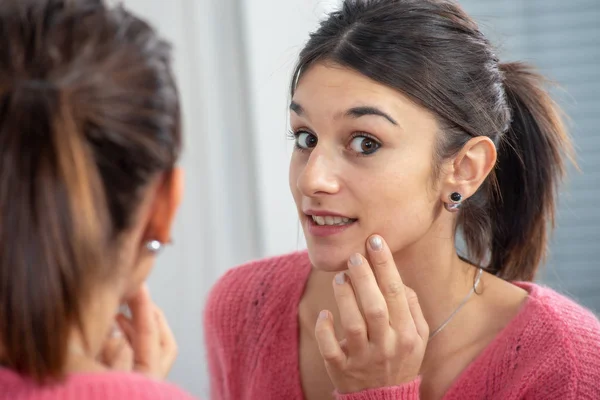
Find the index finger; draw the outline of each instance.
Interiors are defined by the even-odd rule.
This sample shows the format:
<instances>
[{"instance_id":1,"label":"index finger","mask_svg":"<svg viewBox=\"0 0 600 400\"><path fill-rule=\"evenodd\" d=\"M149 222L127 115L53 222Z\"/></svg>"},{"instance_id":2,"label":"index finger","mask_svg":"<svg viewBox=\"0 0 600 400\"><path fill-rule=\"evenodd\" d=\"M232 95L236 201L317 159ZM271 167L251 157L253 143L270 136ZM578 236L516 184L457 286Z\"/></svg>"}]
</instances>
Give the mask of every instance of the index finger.
<instances>
[{"instance_id":1,"label":"index finger","mask_svg":"<svg viewBox=\"0 0 600 400\"><path fill-rule=\"evenodd\" d=\"M162 347L163 353L161 362L162 372L165 377L167 376L173 365L177 357L178 349L175 337L161 309L155 306L155 317L160 338L160 342Z\"/></svg>"},{"instance_id":2,"label":"index finger","mask_svg":"<svg viewBox=\"0 0 600 400\"><path fill-rule=\"evenodd\" d=\"M369 238L367 246L370 264L373 268L379 286L387 305L389 314L390 324L393 328L406 327L407 322L414 324L410 311L406 296L405 286L399 273L391 252L389 248L381 236L374 235Z\"/></svg>"},{"instance_id":3,"label":"index finger","mask_svg":"<svg viewBox=\"0 0 600 400\"><path fill-rule=\"evenodd\" d=\"M129 300L127 304L131 312L132 320L134 326L136 330L140 329L155 332L154 323L154 313L155 307L150 295L147 285L143 284L133 297Z\"/></svg>"},{"instance_id":4,"label":"index finger","mask_svg":"<svg viewBox=\"0 0 600 400\"><path fill-rule=\"evenodd\" d=\"M134 347L138 350L140 354L149 355L155 351L155 344L158 340L159 333L155 317L155 307L145 283L136 294L129 300L128 305L131 312L131 323L135 332L136 337L134 343Z\"/></svg>"}]
</instances>

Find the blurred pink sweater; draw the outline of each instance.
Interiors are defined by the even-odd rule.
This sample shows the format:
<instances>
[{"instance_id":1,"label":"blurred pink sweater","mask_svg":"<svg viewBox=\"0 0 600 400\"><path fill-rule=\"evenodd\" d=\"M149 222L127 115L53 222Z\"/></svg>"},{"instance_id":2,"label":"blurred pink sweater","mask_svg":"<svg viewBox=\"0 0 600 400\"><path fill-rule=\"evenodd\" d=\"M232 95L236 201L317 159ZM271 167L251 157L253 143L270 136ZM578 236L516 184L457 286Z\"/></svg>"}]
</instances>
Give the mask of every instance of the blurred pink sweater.
<instances>
[{"instance_id":1,"label":"blurred pink sweater","mask_svg":"<svg viewBox=\"0 0 600 400\"><path fill-rule=\"evenodd\" d=\"M299 328L298 319L298 306L311 266L306 251L250 263L230 271L216 284L209 297L205 314L205 327L211 382L211 400L217 400L296 400L303 400L298 361ZM444 400L496 399L508 400L524 399L555 400L600 400L600 322L591 312L548 288L530 283L514 283L529 292L529 297L519 313L478 357L466 368L444 396ZM341 400L419 400L419 379L406 385L372 390L346 395L334 395Z\"/></svg>"},{"instance_id":2,"label":"blurred pink sweater","mask_svg":"<svg viewBox=\"0 0 600 400\"><path fill-rule=\"evenodd\" d=\"M80 373L70 375L64 382L50 386L39 386L29 379L18 375L7 369L0 368L0 400L195 400L191 396L171 384L150 379L138 374L114 372L102 373Z\"/></svg>"}]
</instances>

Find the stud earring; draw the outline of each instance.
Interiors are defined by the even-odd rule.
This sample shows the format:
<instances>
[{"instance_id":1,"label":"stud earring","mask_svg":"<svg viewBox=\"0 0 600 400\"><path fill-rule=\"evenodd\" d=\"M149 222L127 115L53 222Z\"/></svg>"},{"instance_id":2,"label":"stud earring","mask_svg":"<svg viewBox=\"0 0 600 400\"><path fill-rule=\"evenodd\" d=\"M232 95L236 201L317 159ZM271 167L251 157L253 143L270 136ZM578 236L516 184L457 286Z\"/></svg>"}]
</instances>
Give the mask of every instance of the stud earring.
<instances>
[{"instance_id":1,"label":"stud earring","mask_svg":"<svg viewBox=\"0 0 600 400\"><path fill-rule=\"evenodd\" d=\"M454 192L449 195L449 197L450 203L444 203L444 205L447 211L452 212L457 212L460 208L462 204L462 196L459 192Z\"/></svg>"},{"instance_id":2,"label":"stud earring","mask_svg":"<svg viewBox=\"0 0 600 400\"><path fill-rule=\"evenodd\" d=\"M160 252L162 250L163 246L163 245L160 241L156 240L151 240L146 243L146 249L152 253L156 254Z\"/></svg>"}]
</instances>

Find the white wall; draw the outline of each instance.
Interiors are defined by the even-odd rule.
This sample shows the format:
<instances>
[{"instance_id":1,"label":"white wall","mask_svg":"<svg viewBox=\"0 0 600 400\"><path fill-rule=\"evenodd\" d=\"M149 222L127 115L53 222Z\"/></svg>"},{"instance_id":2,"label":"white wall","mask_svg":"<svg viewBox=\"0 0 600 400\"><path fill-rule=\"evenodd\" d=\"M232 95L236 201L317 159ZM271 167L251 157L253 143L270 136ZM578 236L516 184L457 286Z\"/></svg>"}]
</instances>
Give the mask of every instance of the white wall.
<instances>
[{"instance_id":1,"label":"white wall","mask_svg":"<svg viewBox=\"0 0 600 400\"><path fill-rule=\"evenodd\" d=\"M288 129L287 119L289 102L289 86L291 74L299 52L308 38L308 33L316 28L319 20L340 1L334 0L242 0L245 19L245 38L249 63L248 76L251 87L250 92L257 171L261 226L263 241L263 254L272 255L296 250L305 246L295 207L288 186L288 165L293 143L286 138Z\"/></svg>"},{"instance_id":2,"label":"white wall","mask_svg":"<svg viewBox=\"0 0 600 400\"><path fill-rule=\"evenodd\" d=\"M304 246L287 181L287 173L291 144L286 138L289 77L298 52L319 19L337 0L150 0L123 0L125 5L149 20L174 44L175 68L183 103L186 148L182 163L186 171L186 193L173 235L174 246L162 254L150 279L150 287L155 301L164 309L180 345L180 355L169 379L193 393L207 398L208 388L201 324L201 315L207 292L217 278L234 265L251 259L295 250Z\"/></svg>"}]
</instances>

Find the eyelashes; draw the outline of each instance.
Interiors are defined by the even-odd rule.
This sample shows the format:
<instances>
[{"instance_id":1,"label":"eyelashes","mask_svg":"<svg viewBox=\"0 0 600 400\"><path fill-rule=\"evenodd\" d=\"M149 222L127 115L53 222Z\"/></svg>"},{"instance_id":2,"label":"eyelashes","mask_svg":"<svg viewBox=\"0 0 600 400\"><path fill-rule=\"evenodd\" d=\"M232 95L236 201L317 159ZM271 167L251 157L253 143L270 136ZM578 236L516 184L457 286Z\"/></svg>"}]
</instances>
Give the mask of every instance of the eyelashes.
<instances>
[{"instance_id":1,"label":"eyelashes","mask_svg":"<svg viewBox=\"0 0 600 400\"><path fill-rule=\"evenodd\" d=\"M375 138L371 135L364 133L357 133L352 135L353 136L351 141L349 145L352 151L358 154L363 156L367 156L373 154L378 151L381 147L381 143Z\"/></svg>"},{"instance_id":2,"label":"eyelashes","mask_svg":"<svg viewBox=\"0 0 600 400\"><path fill-rule=\"evenodd\" d=\"M347 146L347 150L356 156L363 157L369 156L377 152L382 147L382 143L374 136L365 132L355 132L350 137ZM289 130L286 136L295 142L295 150L302 152L309 151L317 146L318 142L318 137L311 132L305 129L299 129L295 131Z\"/></svg>"},{"instance_id":3,"label":"eyelashes","mask_svg":"<svg viewBox=\"0 0 600 400\"><path fill-rule=\"evenodd\" d=\"M294 149L301 152L308 151L312 148L314 148L318 142L318 138L313 134L305 130L300 129L296 131L289 131L288 136L291 140L294 140ZM306 139L312 136L311 142L307 144Z\"/></svg>"}]
</instances>

